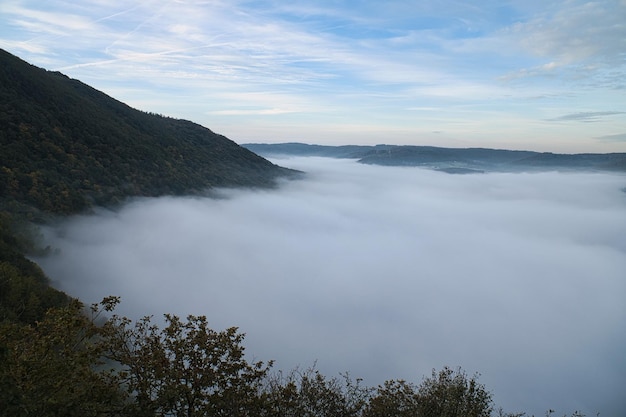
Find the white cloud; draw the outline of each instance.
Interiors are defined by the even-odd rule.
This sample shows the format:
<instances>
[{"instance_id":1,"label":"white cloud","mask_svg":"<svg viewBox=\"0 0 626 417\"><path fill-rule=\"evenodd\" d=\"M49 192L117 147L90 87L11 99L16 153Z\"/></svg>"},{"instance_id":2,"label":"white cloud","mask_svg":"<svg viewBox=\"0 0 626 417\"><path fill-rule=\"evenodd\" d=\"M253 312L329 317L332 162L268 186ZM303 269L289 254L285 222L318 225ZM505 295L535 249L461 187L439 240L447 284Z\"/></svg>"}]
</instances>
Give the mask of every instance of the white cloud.
<instances>
[{"instance_id":1,"label":"white cloud","mask_svg":"<svg viewBox=\"0 0 626 417\"><path fill-rule=\"evenodd\" d=\"M39 10L34 10L12 5L3 6L3 12L13 14L20 16L20 20L14 21L18 25L22 25L29 30L52 35L66 34L69 31L78 31L94 29L93 25L89 18L83 16L61 12L54 12Z\"/></svg>"},{"instance_id":2,"label":"white cloud","mask_svg":"<svg viewBox=\"0 0 626 417\"><path fill-rule=\"evenodd\" d=\"M511 34L525 50L538 57L547 58L550 62L530 69L521 69L516 76L538 75L551 72L556 68L568 69L583 72L587 77L595 75L604 68L611 67L617 68L622 75L625 71L623 57L626 52L626 27L623 23L623 17L626 13L626 7L615 0L586 2L572 1L563 3L565 7L557 7L552 13L546 12L527 21L519 22L500 35L507 37Z\"/></svg>"},{"instance_id":3,"label":"white cloud","mask_svg":"<svg viewBox=\"0 0 626 417\"><path fill-rule=\"evenodd\" d=\"M278 191L223 191L222 199L166 198L133 201L118 211L74 218L48 231L48 240L61 254L40 261L57 285L89 303L112 293L123 296L121 312L136 317L147 313L206 314L215 328L237 325L246 333L248 352L260 359L276 359L281 369L318 360L321 371L332 375L347 370L374 385L386 378L404 378L418 381L433 368L449 365L483 373L481 379L494 392L496 402L509 411L527 411L541 416L549 407L565 414L577 409L590 414L617 415L626 409L622 394L626 371L620 360L626 345L621 329L625 321L626 220L624 176L597 174L499 174L455 176L412 168L365 166L349 161L310 158L274 161L309 172L306 180L285 183Z\"/></svg>"},{"instance_id":4,"label":"white cloud","mask_svg":"<svg viewBox=\"0 0 626 417\"><path fill-rule=\"evenodd\" d=\"M552 56L566 63L576 63L587 59L617 61L623 62L623 55L626 51L626 28L623 24L623 18L626 9L614 1L574 2L575 6L562 9L553 16L546 18L537 19L521 25L516 28L522 37L524 46L535 53L542 56Z\"/></svg>"},{"instance_id":5,"label":"white cloud","mask_svg":"<svg viewBox=\"0 0 626 417\"><path fill-rule=\"evenodd\" d=\"M548 120L553 121L573 121L592 122L596 122L601 120L602 118L614 116L618 116L626 114L626 112L620 111L595 111L591 112L581 112L563 115Z\"/></svg>"},{"instance_id":6,"label":"white cloud","mask_svg":"<svg viewBox=\"0 0 626 417\"><path fill-rule=\"evenodd\" d=\"M296 110L292 110L275 108L269 109L237 109L223 110L213 111L209 114L220 115L274 115L297 112Z\"/></svg>"}]
</instances>

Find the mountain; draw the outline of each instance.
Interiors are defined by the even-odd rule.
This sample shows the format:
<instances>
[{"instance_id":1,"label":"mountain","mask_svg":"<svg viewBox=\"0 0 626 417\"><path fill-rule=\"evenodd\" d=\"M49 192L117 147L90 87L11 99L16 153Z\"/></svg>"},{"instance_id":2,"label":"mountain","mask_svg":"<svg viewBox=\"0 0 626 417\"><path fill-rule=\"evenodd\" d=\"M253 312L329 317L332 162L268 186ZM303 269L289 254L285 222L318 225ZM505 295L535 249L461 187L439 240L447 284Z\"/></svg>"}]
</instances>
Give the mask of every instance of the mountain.
<instances>
[{"instance_id":1,"label":"mountain","mask_svg":"<svg viewBox=\"0 0 626 417\"><path fill-rule=\"evenodd\" d=\"M479 173L487 171L525 171L558 170L617 171L626 172L626 153L590 154L559 154L528 151L477 148L448 148L428 146L405 146L386 145L364 146L334 146L312 145L299 143L263 144L250 143L241 145L264 156L281 155L317 156L357 159L360 163L394 166L416 166L438 170L450 173Z\"/></svg>"},{"instance_id":2,"label":"mountain","mask_svg":"<svg viewBox=\"0 0 626 417\"><path fill-rule=\"evenodd\" d=\"M395 147L392 145L382 145L370 146L354 145L332 146L308 144L293 142L287 143L270 144L262 143L257 143L243 144L242 146L256 153L263 155L283 155L314 156L357 159L364 157L372 152L385 151Z\"/></svg>"},{"instance_id":3,"label":"mountain","mask_svg":"<svg viewBox=\"0 0 626 417\"><path fill-rule=\"evenodd\" d=\"M165 117L136 110L77 80L71 79L62 74L35 67L0 49L0 209L12 211L35 211L62 214L79 212L93 205L109 205L131 196L151 196L201 193L212 187L244 187L271 186L278 177L294 175L293 171L275 165L223 136L192 122Z\"/></svg>"}]
</instances>

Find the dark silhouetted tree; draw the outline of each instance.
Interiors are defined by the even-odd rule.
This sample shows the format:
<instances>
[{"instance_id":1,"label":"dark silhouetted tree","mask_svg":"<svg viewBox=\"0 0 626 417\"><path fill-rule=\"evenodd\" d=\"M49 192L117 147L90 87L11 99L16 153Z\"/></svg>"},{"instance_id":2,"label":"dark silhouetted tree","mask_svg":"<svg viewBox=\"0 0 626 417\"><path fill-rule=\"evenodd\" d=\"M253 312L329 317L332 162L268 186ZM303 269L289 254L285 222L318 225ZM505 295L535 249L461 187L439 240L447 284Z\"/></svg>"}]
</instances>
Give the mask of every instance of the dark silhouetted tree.
<instances>
[{"instance_id":1,"label":"dark silhouetted tree","mask_svg":"<svg viewBox=\"0 0 626 417\"><path fill-rule=\"evenodd\" d=\"M279 372L267 377L262 396L265 406L264 415L268 416L283 417L355 417L361 416L369 400L371 389L363 386L360 379L354 380L347 374L341 374L342 378L327 378L313 367L303 371L298 369L292 371L286 374Z\"/></svg>"},{"instance_id":2,"label":"dark silhouetted tree","mask_svg":"<svg viewBox=\"0 0 626 417\"><path fill-rule=\"evenodd\" d=\"M128 411L135 415L212 416L242 416L251 415L260 408L258 392L262 381L271 365L262 362L248 363L244 356L243 335L234 327L218 332L209 327L205 316L188 316L186 322L173 315L165 315L166 326L162 329L153 324L150 317L145 317L134 324L126 318L114 316L105 324L108 358L120 364L121 368L118 373L121 385L135 401L130 406Z\"/></svg>"},{"instance_id":3,"label":"dark silhouetted tree","mask_svg":"<svg viewBox=\"0 0 626 417\"><path fill-rule=\"evenodd\" d=\"M418 404L419 398L417 392L417 387L412 383L401 380L389 380L377 388L376 394L370 399L365 415L367 417L413 417L418 415Z\"/></svg>"},{"instance_id":4,"label":"dark silhouetted tree","mask_svg":"<svg viewBox=\"0 0 626 417\"><path fill-rule=\"evenodd\" d=\"M493 409L491 393L485 389L484 385L479 383L477 374L469 378L460 368L453 370L449 367L445 367L437 373L434 369L430 378L426 378L420 385L418 389L418 415L425 417L435 416L440 417L489 417Z\"/></svg>"},{"instance_id":5,"label":"dark silhouetted tree","mask_svg":"<svg viewBox=\"0 0 626 417\"><path fill-rule=\"evenodd\" d=\"M33 325L16 322L5 322L0 324L0 415L17 417L22 416L73 416L80 417L114 415L120 410L124 397L110 368L101 360L103 351L100 342L100 328L94 324L97 314L90 316L84 312L81 302L73 301L67 307L50 309L40 321Z\"/></svg>"},{"instance_id":6,"label":"dark silhouetted tree","mask_svg":"<svg viewBox=\"0 0 626 417\"><path fill-rule=\"evenodd\" d=\"M433 369L431 377L427 378L418 386L403 380L391 380L378 387L376 392L371 399L364 415L368 417L489 417L493 409L491 395L479 381L477 376L467 377L466 373L459 368L455 371L448 367L444 367L441 371L437 372Z\"/></svg>"}]
</instances>

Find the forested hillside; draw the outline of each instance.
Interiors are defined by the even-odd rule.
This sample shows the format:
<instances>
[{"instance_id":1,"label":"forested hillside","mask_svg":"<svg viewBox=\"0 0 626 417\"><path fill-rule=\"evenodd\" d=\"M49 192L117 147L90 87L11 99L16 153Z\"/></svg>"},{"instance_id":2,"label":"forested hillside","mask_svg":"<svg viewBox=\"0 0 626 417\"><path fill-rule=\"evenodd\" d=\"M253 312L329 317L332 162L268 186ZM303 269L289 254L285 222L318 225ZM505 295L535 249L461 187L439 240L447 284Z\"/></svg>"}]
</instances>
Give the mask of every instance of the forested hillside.
<instances>
[{"instance_id":1,"label":"forested hillside","mask_svg":"<svg viewBox=\"0 0 626 417\"><path fill-rule=\"evenodd\" d=\"M75 214L96 205L112 205L128 197L202 193L211 187L236 186L270 186L277 177L293 175L292 171L277 166L228 139L192 122L164 117L136 110L76 80L31 65L5 51L0 52L0 319L30 323L40 320L48 307L65 305L68 301L65 295L49 287L43 272L23 255L34 244L23 237L29 221L41 222L53 215Z\"/></svg>"},{"instance_id":2,"label":"forested hillside","mask_svg":"<svg viewBox=\"0 0 626 417\"><path fill-rule=\"evenodd\" d=\"M110 204L129 196L149 196L200 193L211 187L236 186L269 186L278 177L292 172L275 165L226 138L192 122L165 117L136 110L76 80L71 79L60 73L37 68L0 49L0 172L0 200L4 209L28 211L33 209L62 214L73 213L94 205Z\"/></svg>"}]
</instances>

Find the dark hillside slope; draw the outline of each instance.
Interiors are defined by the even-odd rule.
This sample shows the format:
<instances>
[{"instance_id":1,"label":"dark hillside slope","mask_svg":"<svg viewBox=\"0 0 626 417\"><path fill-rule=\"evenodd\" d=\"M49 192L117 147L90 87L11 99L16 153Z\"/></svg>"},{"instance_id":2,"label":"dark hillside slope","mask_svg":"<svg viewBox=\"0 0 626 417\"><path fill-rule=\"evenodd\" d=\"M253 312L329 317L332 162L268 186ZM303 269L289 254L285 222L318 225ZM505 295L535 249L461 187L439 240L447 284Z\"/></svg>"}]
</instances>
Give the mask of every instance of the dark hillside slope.
<instances>
[{"instance_id":1,"label":"dark hillside slope","mask_svg":"<svg viewBox=\"0 0 626 417\"><path fill-rule=\"evenodd\" d=\"M77 212L95 204L107 205L129 196L149 196L197 193L212 187L233 186L269 186L279 176L290 175L291 171L275 165L228 139L192 122L169 118L136 110L77 80L71 79L60 73L37 68L0 49L0 198L4 208L29 207L44 211L63 214Z\"/></svg>"}]
</instances>

